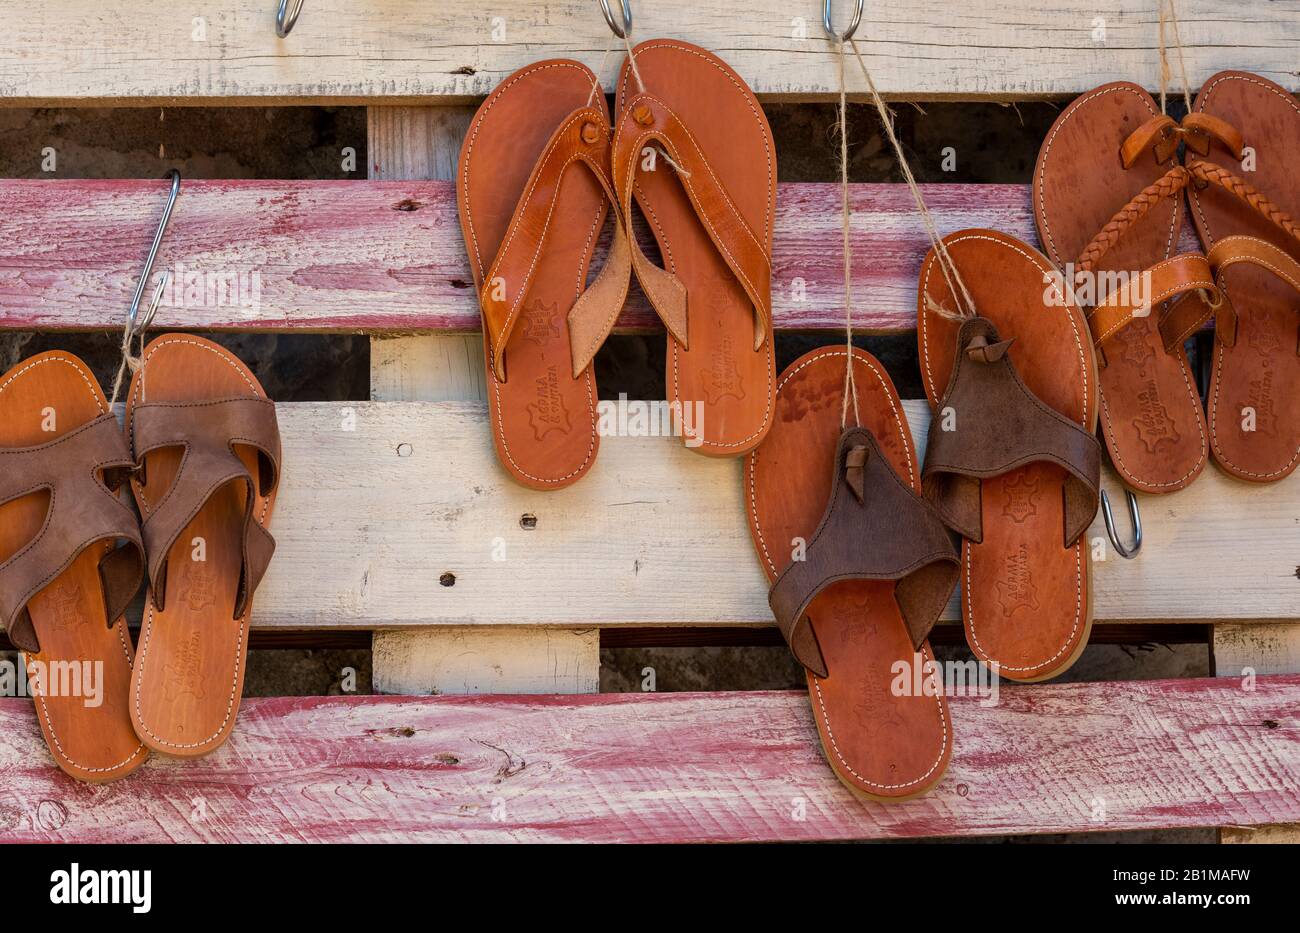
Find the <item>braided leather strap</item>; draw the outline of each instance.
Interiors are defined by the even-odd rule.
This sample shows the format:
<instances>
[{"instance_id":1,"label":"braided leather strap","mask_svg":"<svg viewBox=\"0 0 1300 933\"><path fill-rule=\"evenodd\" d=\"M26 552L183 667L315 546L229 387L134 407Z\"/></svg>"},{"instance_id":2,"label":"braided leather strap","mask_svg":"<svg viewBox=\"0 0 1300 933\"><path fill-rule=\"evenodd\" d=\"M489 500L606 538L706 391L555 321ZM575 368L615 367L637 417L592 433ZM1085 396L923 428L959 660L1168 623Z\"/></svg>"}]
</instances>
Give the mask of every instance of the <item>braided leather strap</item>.
<instances>
[{"instance_id":1,"label":"braided leather strap","mask_svg":"<svg viewBox=\"0 0 1300 933\"><path fill-rule=\"evenodd\" d=\"M1085 272L1092 271L1100 260L1136 222L1146 216L1155 205L1179 195L1187 186L1191 179L1189 171L1181 165L1176 165L1164 175L1138 193L1122 208L1111 219L1085 248L1076 263L1077 270Z\"/></svg>"},{"instance_id":2,"label":"braided leather strap","mask_svg":"<svg viewBox=\"0 0 1300 933\"><path fill-rule=\"evenodd\" d=\"M1196 161L1189 168L1190 175L1196 180L1204 183L1197 186L1202 188L1212 183L1232 194L1300 243L1300 224L1285 211L1275 204L1263 193L1231 171L1216 164L1205 161Z\"/></svg>"}]
</instances>

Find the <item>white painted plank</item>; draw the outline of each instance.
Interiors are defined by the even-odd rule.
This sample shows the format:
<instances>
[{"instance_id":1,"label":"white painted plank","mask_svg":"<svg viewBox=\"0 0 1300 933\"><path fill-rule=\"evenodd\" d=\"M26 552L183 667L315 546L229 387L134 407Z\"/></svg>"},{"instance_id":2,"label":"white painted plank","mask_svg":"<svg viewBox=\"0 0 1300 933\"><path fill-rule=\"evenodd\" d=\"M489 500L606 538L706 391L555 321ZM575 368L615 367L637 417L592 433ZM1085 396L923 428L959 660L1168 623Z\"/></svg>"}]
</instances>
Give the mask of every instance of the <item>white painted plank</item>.
<instances>
[{"instance_id":1,"label":"white painted plank","mask_svg":"<svg viewBox=\"0 0 1300 933\"><path fill-rule=\"evenodd\" d=\"M6 36L0 52L0 104L33 104L338 102L390 103L468 100L486 94L510 71L540 59L571 56L597 68L612 37L592 0L459 0L455 4L410 0L311 0L288 39L274 36L274 1L236 0L200 7L141 0L64 0L55 4L1 0ZM859 38L880 87L888 94L909 98L986 97L1010 99L1073 94L1121 77L1154 87L1158 79L1157 4L1152 0L1051 0L978 0L938 4L904 0L870 0ZM793 98L827 97L838 88L833 53L820 28L821 0L753 0L745 5L694 0L635 2L635 38L679 37L718 52L762 95ZM1223 68L1248 68L1296 90L1300 85L1300 4L1295 0L1178 0L1190 79L1197 84ZM600 75L609 85L622 57L611 53ZM837 0L837 23L847 19L848 2ZM862 90L861 76L853 73L851 88Z\"/></svg>"},{"instance_id":2,"label":"white painted plank","mask_svg":"<svg viewBox=\"0 0 1300 933\"><path fill-rule=\"evenodd\" d=\"M597 628L580 629L498 626L441 627L376 633L372 656L374 692L382 694L425 695L599 693L599 632Z\"/></svg>"},{"instance_id":3,"label":"white painted plank","mask_svg":"<svg viewBox=\"0 0 1300 933\"><path fill-rule=\"evenodd\" d=\"M537 492L514 485L497 465L483 407L472 403L282 404L285 479L272 530L280 544L258 598L254 623L262 626L384 628L425 625L527 625L581 627L596 625L768 624L765 581L753 552L744 512L739 462L704 459L671 438L603 437L597 465L581 482L561 491ZM1262 487L1234 482L1211 467L1191 488L1170 497L1142 497L1146 545L1136 561L1108 560L1094 567L1094 606L1098 619L1300 619L1300 581L1295 577L1296 544L1300 539L1300 478ZM924 437L928 419L923 402L905 402L915 437ZM1121 502L1120 488L1108 474L1105 487ZM355 416L355 430L347 431L347 409ZM1098 520L1088 535L1104 535ZM454 586L439 582L454 574Z\"/></svg>"}]
</instances>

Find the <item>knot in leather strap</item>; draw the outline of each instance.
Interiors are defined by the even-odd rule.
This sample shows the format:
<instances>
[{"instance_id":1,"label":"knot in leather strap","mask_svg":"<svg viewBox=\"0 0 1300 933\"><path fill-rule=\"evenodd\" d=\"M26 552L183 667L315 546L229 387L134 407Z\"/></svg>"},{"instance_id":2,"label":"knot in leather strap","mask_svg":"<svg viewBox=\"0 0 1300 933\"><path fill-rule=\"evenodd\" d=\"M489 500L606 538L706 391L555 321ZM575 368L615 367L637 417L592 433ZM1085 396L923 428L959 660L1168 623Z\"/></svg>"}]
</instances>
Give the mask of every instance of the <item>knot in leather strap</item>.
<instances>
[{"instance_id":1,"label":"knot in leather strap","mask_svg":"<svg viewBox=\"0 0 1300 933\"><path fill-rule=\"evenodd\" d=\"M610 331L624 303L630 279L631 265L626 233L615 192L608 176L610 131L603 107L583 107L570 114L551 136L534 165L497 254L483 282L479 296L494 376L498 382L506 383L505 350L538 269L567 170L574 164L585 166L600 185L615 213L615 229L610 251L598 276L582 293L568 313L573 374L575 378L586 368Z\"/></svg>"},{"instance_id":2,"label":"knot in leather strap","mask_svg":"<svg viewBox=\"0 0 1300 933\"><path fill-rule=\"evenodd\" d=\"M807 610L819 593L840 580L897 580L894 595L909 633L918 650L945 607L959 576L959 564L950 539L935 511L897 476L869 431L860 427L847 429L840 438L830 499L820 524L806 546L804 559L794 561L774 582L768 598L776 621L797 660L820 677L829 675Z\"/></svg>"},{"instance_id":3,"label":"knot in leather strap","mask_svg":"<svg viewBox=\"0 0 1300 933\"><path fill-rule=\"evenodd\" d=\"M663 147L704 230L753 305L755 317L754 351L761 349L771 330L771 281L770 244L750 227L720 177L716 174L689 128L665 102L644 92L628 100L615 134L613 153L613 177L624 218L630 217L633 187L645 144L653 140ZM642 288L673 337L684 347L688 347L687 298L685 288L676 275L651 263L635 240L631 240L632 262Z\"/></svg>"},{"instance_id":4,"label":"knot in leather strap","mask_svg":"<svg viewBox=\"0 0 1300 933\"><path fill-rule=\"evenodd\" d=\"M143 537L154 603L160 611L165 608L167 559L171 547L215 492L230 482L246 486L241 575L235 606L235 618L241 618L269 563L275 547L274 539L254 517L257 498L268 496L277 484L281 451L274 402L262 397L242 396L205 402L142 403L134 407L132 419L133 445L141 469L146 469L148 452L169 447L182 447L184 452L172 485L157 503L146 503ZM258 477L253 477L235 451L236 445L254 447L259 453Z\"/></svg>"},{"instance_id":5,"label":"knot in leather strap","mask_svg":"<svg viewBox=\"0 0 1300 933\"><path fill-rule=\"evenodd\" d=\"M1100 446L1095 436L1044 403L1023 384L1008 354L987 363L967 352L973 345L1000 343L995 326L987 319L976 317L964 322L958 334L958 350L948 387L930 426L922 483L925 496L934 504L947 525L971 541L982 542L981 481L1033 462L1052 462L1068 470L1064 493L1064 545L1071 546L1091 523L1098 505Z\"/></svg>"},{"instance_id":6,"label":"knot in leather strap","mask_svg":"<svg viewBox=\"0 0 1300 933\"><path fill-rule=\"evenodd\" d=\"M121 617L143 580L144 555L136 515L115 493L133 466L123 434L113 414L105 414L47 443L28 447L0 450L0 503L44 490L49 494L48 510L41 532L0 566L0 611L12 642L22 650L36 652L41 649L27 606L31 599L54 580L90 545L107 540L123 540L127 544L109 551L99 564L108 627Z\"/></svg>"}]
</instances>

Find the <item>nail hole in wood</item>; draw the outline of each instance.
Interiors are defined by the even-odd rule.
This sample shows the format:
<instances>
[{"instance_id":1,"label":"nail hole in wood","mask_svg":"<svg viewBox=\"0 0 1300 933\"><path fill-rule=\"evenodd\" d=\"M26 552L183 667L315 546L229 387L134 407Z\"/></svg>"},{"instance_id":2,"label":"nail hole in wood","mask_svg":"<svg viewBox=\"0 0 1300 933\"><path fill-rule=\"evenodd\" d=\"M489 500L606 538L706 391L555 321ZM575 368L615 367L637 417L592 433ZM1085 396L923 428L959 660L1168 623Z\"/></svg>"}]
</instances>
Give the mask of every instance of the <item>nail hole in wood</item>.
<instances>
[{"instance_id":1,"label":"nail hole in wood","mask_svg":"<svg viewBox=\"0 0 1300 933\"><path fill-rule=\"evenodd\" d=\"M465 65L458 68L452 71L452 74L469 75L473 75L477 73L475 68L473 66Z\"/></svg>"},{"instance_id":2,"label":"nail hole in wood","mask_svg":"<svg viewBox=\"0 0 1300 933\"><path fill-rule=\"evenodd\" d=\"M456 579L455 574L448 572L441 574L439 581L440 585L446 587L451 587L455 585Z\"/></svg>"},{"instance_id":3,"label":"nail hole in wood","mask_svg":"<svg viewBox=\"0 0 1300 933\"><path fill-rule=\"evenodd\" d=\"M411 199L404 199L393 206L395 210L406 212L412 212L417 211L423 207L424 203Z\"/></svg>"},{"instance_id":4,"label":"nail hole in wood","mask_svg":"<svg viewBox=\"0 0 1300 933\"><path fill-rule=\"evenodd\" d=\"M526 513L521 516L520 525L524 530L534 530L537 526L537 517L531 513Z\"/></svg>"},{"instance_id":5,"label":"nail hole in wood","mask_svg":"<svg viewBox=\"0 0 1300 933\"><path fill-rule=\"evenodd\" d=\"M399 457L408 457L412 454L413 450L412 446L408 443L403 443L398 445L396 450Z\"/></svg>"}]
</instances>

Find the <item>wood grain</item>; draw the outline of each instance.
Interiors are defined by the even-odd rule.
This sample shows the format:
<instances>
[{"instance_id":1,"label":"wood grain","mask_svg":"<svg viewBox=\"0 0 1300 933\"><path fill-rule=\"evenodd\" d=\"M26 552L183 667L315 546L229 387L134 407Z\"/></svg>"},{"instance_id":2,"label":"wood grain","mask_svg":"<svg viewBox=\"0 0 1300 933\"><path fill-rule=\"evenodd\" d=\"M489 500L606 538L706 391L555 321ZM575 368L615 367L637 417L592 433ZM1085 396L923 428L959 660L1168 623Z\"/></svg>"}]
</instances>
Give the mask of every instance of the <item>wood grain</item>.
<instances>
[{"instance_id":1,"label":"wood grain","mask_svg":"<svg viewBox=\"0 0 1300 933\"><path fill-rule=\"evenodd\" d=\"M159 308L153 329L282 330L394 333L480 331L480 317L458 223L451 181L370 180L366 181L193 181L184 183L155 270L170 269L180 290ZM64 181L2 180L0 189L0 328L65 330L120 328L164 201L163 181ZM835 330L844 327L839 188L831 184L786 184L779 187L773 263L773 308L777 327L798 330ZM929 244L905 185L863 184L852 187L855 323L864 332L915 329L917 276ZM990 227L1036 243L1027 186L936 184L922 187L941 234L968 227ZM617 327L620 332L659 330L659 320L635 286ZM422 112L412 108L373 108L398 111L386 120L371 117L385 137L419 139L418 131L400 132L392 126L400 115ZM245 307L214 287L222 276L244 283ZM389 159L389 173L413 160ZM1195 249L1188 227L1184 244ZM434 168L416 160L413 170Z\"/></svg>"},{"instance_id":2,"label":"wood grain","mask_svg":"<svg viewBox=\"0 0 1300 933\"><path fill-rule=\"evenodd\" d=\"M297 628L399 628L408 626L497 624L550 626L771 624L767 592L746 525L739 462L702 459L673 438L604 437L600 462L582 484L542 494L511 483L495 461L484 407L472 403L403 403L289 404L280 406L285 466L276 519L277 552L258 595L255 625ZM1138 560L1108 559L1094 566L1094 605L1099 619L1205 619L1282 620L1300 618L1300 581L1295 575L1300 524L1300 478L1268 486L1237 483L1210 468L1191 488L1171 497L1142 497L1146 543ZM907 401L914 438L924 438L929 418L923 401ZM1123 496L1109 472L1103 482L1118 502ZM1105 539L1100 520L1087 532L1090 540Z\"/></svg>"},{"instance_id":3,"label":"wood grain","mask_svg":"<svg viewBox=\"0 0 1300 933\"><path fill-rule=\"evenodd\" d=\"M207 841L480 841L699 842L964 836L1284 823L1300 821L1300 676L1263 679L1252 693L1217 678L1003 687L995 706L957 697L951 705L956 747L950 770L928 797L892 806L861 802L840 785L822 759L805 694L758 692L551 697L325 698L248 699L230 743L201 761L153 760L126 782L99 789L58 774L38 733L29 700L0 699L0 837L7 841L156 842Z\"/></svg>"},{"instance_id":4,"label":"wood grain","mask_svg":"<svg viewBox=\"0 0 1300 933\"><path fill-rule=\"evenodd\" d=\"M597 68L613 38L591 0L460 0L455 4L394 0L358 6L353 0L312 0L288 39L274 36L274 2L233 0L202 9L143 0L64 0L56 5L4 0L0 6L7 33L0 55L0 105L81 105L328 103L449 103L481 98L515 68L549 57L572 57ZM938 7L907 0L870 2L859 40L881 90L895 97L1024 99L1076 94L1110 80L1130 79L1154 88L1158 80L1157 5L1129 0L1054 1L976 0ZM658 0L635 6L635 36L683 38L719 53L763 96L781 99L827 98L838 89L834 55L820 28L820 1L753 0L742 9L694 0ZM1294 89L1300 86L1300 5L1293 0L1181 0L1179 11L1190 79L1195 87L1218 69L1245 67ZM605 60L601 76L608 87L623 56L616 51ZM852 68L848 86L857 95L865 89L861 75ZM836 22L844 23L848 7L841 1Z\"/></svg>"}]
</instances>

